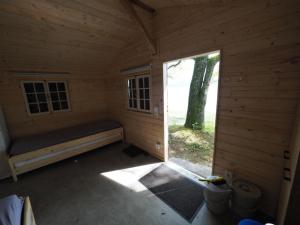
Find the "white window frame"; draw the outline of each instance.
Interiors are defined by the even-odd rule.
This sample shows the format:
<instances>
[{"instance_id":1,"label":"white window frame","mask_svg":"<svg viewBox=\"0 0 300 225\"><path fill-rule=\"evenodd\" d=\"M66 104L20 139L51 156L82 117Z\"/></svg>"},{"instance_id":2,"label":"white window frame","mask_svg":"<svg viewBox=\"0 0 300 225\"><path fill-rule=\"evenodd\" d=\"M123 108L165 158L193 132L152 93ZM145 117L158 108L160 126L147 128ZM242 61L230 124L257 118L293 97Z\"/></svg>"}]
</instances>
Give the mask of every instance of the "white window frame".
<instances>
[{"instance_id":1,"label":"white window frame","mask_svg":"<svg viewBox=\"0 0 300 225\"><path fill-rule=\"evenodd\" d=\"M55 81L35 80L30 80L26 81L21 81L21 86L27 111L28 115L33 116L43 115L53 113L66 112L71 111L71 107L69 95L68 82L66 81L58 81L60 80ZM47 112L31 113L30 111L29 104L26 93L24 85L27 83L33 83L31 84L38 83L43 83L45 95L46 95L46 102L48 106L48 110ZM50 93L48 83L64 83L65 85L65 89L68 105L68 109L62 110L53 110L51 96L50 98Z\"/></svg>"},{"instance_id":2,"label":"white window frame","mask_svg":"<svg viewBox=\"0 0 300 225\"><path fill-rule=\"evenodd\" d=\"M38 115L48 114L50 113L49 100L47 93L47 87L45 81L35 80L31 81L21 81L21 84L24 98L26 107L26 109L29 115L33 116ZM48 110L47 112L31 113L29 105L30 105L27 98L27 93L25 89L24 84L26 84L27 83L33 83L31 84L39 83L43 83L44 88L44 92L46 96L46 101L48 106ZM34 92L35 94L37 93L35 92Z\"/></svg>"},{"instance_id":3,"label":"white window frame","mask_svg":"<svg viewBox=\"0 0 300 225\"><path fill-rule=\"evenodd\" d=\"M126 81L128 82L126 82L126 86L127 102L127 109L135 111L137 111L139 107L138 106L138 100L139 102L138 95L138 89L136 81L136 77L128 77ZM134 80L136 87L135 85L136 94L136 98L135 98L137 103L137 107L130 106L129 100L134 98L130 98L130 95L131 89L129 89L129 82L130 80Z\"/></svg>"},{"instance_id":4,"label":"white window frame","mask_svg":"<svg viewBox=\"0 0 300 225\"><path fill-rule=\"evenodd\" d=\"M129 76L126 80L126 87L127 99L126 97L127 103L127 109L133 111L148 113L151 113L152 111L152 84L151 75L149 74L143 74L145 75L141 75ZM138 79L140 78L148 78L149 80L149 110L147 109L141 109L140 104L140 94L139 81ZM128 89L129 91L128 81L132 79L134 79L136 83L136 89L137 93L136 94L137 104L137 108L131 107L130 108L129 102L129 98Z\"/></svg>"},{"instance_id":5,"label":"white window frame","mask_svg":"<svg viewBox=\"0 0 300 225\"><path fill-rule=\"evenodd\" d=\"M58 112L66 112L71 111L71 107L69 97L69 91L67 81L62 81L52 80L50 81L46 81L47 87L47 93L49 101L51 112L55 113ZM53 109L52 100L50 94L49 85L47 85L51 83L64 83L65 87L66 98L67 100L68 105L68 109L59 110L55 110ZM60 103L60 100L59 101Z\"/></svg>"}]
</instances>

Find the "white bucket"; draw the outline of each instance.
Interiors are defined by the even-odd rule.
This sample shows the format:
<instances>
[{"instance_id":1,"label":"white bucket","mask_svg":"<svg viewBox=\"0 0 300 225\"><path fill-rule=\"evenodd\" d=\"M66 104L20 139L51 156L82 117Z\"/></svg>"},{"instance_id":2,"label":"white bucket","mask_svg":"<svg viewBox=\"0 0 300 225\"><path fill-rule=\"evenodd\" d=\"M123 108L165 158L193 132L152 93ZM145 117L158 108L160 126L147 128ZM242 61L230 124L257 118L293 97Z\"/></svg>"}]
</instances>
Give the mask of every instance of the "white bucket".
<instances>
[{"instance_id":1,"label":"white bucket","mask_svg":"<svg viewBox=\"0 0 300 225\"><path fill-rule=\"evenodd\" d=\"M260 190L256 185L244 180L238 180L234 181L232 186L233 190L232 207L234 212L240 216L244 217L251 216L257 209L262 195Z\"/></svg>"}]
</instances>

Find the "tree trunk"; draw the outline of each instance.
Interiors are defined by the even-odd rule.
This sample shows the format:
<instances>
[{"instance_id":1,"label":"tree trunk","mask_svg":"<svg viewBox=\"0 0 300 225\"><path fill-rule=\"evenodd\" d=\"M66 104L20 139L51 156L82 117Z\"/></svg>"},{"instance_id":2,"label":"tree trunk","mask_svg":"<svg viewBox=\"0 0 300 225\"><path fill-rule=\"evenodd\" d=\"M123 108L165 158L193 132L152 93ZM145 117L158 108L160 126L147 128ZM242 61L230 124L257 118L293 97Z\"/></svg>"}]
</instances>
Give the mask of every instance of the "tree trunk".
<instances>
[{"instance_id":1,"label":"tree trunk","mask_svg":"<svg viewBox=\"0 0 300 225\"><path fill-rule=\"evenodd\" d=\"M207 56L202 56L195 59L194 69L190 87L188 106L187 114L185 123L185 127L202 130L204 127L204 111L206 103L208 87L213 73L214 67L219 60L219 55L211 58Z\"/></svg>"}]
</instances>

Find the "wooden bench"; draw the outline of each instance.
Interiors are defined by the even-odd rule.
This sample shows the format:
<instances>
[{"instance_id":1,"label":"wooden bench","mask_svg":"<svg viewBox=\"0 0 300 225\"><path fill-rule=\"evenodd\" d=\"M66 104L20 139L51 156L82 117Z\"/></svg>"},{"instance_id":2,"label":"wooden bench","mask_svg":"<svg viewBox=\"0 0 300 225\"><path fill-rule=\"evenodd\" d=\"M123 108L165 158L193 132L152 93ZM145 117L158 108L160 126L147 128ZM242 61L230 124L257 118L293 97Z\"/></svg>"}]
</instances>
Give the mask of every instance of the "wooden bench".
<instances>
[{"instance_id":1,"label":"wooden bench","mask_svg":"<svg viewBox=\"0 0 300 225\"><path fill-rule=\"evenodd\" d=\"M24 138L13 142L12 146L8 154L8 160L12 175L15 182L17 181L17 175L57 162L83 153L95 149L118 141L123 140L123 128L118 123L111 121L98 121L92 123L68 128Z\"/></svg>"}]
</instances>

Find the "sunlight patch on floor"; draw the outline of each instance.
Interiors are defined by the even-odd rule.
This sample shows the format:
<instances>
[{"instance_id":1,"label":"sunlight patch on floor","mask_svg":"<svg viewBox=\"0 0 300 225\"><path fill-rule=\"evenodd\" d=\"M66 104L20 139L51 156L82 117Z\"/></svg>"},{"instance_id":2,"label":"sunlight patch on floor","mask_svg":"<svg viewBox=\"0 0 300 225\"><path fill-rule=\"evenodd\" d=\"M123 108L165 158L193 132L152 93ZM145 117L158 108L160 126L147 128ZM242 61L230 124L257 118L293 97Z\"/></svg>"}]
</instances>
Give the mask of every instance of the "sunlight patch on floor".
<instances>
[{"instance_id":1,"label":"sunlight patch on floor","mask_svg":"<svg viewBox=\"0 0 300 225\"><path fill-rule=\"evenodd\" d=\"M141 178L162 164L160 163L152 163L154 164L149 164L141 166L134 167L123 169L106 172L99 174L119 184L136 192L139 192L147 190L147 188L139 182L140 177Z\"/></svg>"}]
</instances>

